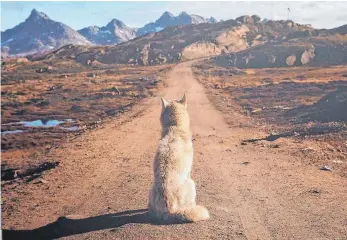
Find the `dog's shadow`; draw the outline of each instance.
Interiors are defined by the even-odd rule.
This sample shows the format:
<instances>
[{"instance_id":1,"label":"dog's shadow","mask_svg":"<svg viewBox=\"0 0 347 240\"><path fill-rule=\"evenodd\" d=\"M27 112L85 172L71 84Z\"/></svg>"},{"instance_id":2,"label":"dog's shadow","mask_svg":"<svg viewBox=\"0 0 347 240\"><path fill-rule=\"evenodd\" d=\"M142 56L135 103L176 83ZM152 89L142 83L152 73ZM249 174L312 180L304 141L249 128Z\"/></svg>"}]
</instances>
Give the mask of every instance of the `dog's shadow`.
<instances>
[{"instance_id":1,"label":"dog's shadow","mask_svg":"<svg viewBox=\"0 0 347 240\"><path fill-rule=\"evenodd\" d=\"M126 224L133 223L148 223L157 224L152 221L146 209L139 209L137 210L133 210L116 213L112 214L108 214L91 217L80 219L75 219L63 217L60 218L56 221L36 229L30 230L3 230L3 239L17 239L15 240L24 239L37 239L44 240L53 239L79 234L95 231L106 229L118 228Z\"/></svg>"}]
</instances>

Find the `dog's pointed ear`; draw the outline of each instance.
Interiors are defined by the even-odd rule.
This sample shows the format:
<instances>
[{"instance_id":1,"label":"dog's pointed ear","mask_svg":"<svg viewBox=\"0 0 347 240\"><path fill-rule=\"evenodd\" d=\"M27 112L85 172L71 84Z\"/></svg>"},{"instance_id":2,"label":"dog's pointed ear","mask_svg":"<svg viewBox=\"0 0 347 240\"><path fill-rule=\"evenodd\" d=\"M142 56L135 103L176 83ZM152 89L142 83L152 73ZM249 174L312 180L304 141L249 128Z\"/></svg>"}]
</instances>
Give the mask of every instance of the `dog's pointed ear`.
<instances>
[{"instance_id":1,"label":"dog's pointed ear","mask_svg":"<svg viewBox=\"0 0 347 240\"><path fill-rule=\"evenodd\" d=\"M161 98L162 108L162 113L164 111L168 104L168 102L163 98Z\"/></svg>"},{"instance_id":2,"label":"dog's pointed ear","mask_svg":"<svg viewBox=\"0 0 347 240\"><path fill-rule=\"evenodd\" d=\"M179 102L186 108L187 108L187 98L185 93L182 98Z\"/></svg>"}]
</instances>

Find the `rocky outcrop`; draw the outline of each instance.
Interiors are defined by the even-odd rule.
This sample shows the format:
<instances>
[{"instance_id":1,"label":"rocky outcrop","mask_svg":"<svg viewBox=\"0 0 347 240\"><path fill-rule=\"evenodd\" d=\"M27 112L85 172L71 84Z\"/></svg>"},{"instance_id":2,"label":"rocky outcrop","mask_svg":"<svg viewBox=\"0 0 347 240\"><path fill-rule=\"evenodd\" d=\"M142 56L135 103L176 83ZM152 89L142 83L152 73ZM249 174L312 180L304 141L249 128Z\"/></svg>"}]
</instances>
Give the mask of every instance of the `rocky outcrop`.
<instances>
[{"instance_id":1,"label":"rocky outcrop","mask_svg":"<svg viewBox=\"0 0 347 240\"><path fill-rule=\"evenodd\" d=\"M249 45L247 41L246 36L249 31L249 29L246 25L242 25L233 28L220 34L216 37L216 41L218 45L219 46L224 48L223 51L225 53L237 52L238 51L248 49Z\"/></svg>"},{"instance_id":2,"label":"rocky outcrop","mask_svg":"<svg viewBox=\"0 0 347 240\"><path fill-rule=\"evenodd\" d=\"M208 42L199 42L189 45L183 49L182 54L182 59L188 60L205 57L220 55L221 53L221 49L215 44Z\"/></svg>"}]
</instances>

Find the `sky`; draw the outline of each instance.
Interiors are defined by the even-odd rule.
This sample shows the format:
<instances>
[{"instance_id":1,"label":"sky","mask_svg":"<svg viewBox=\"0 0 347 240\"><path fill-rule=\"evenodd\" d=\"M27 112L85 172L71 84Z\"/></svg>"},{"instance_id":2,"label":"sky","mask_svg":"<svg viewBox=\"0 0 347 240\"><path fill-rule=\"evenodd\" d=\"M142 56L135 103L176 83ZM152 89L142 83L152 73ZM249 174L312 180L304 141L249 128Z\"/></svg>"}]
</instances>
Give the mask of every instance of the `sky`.
<instances>
[{"instance_id":1,"label":"sky","mask_svg":"<svg viewBox=\"0 0 347 240\"><path fill-rule=\"evenodd\" d=\"M316 28L331 28L347 24L347 2L251 2L195 2L192 1L188 2L1 2L1 31L11 28L24 21L29 15L32 9L34 8L47 14L51 19L62 22L77 30L91 25L104 26L115 17L131 27L141 27L147 23L152 22L159 18L164 11L168 11L176 15L183 11L193 14L197 14L206 17L212 16L219 20L234 19L242 15L251 15L256 14L263 18L278 20L281 19L290 19L296 22L304 24L310 24ZM290 11L288 14L288 7Z\"/></svg>"}]
</instances>

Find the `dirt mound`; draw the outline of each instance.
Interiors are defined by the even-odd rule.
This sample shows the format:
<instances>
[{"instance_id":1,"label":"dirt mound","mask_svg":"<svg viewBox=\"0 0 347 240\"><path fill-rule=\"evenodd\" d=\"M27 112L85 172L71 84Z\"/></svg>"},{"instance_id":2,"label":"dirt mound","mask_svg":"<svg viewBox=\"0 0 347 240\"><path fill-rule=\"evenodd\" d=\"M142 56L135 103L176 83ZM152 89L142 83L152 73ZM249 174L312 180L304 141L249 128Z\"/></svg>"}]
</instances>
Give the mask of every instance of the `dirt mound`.
<instances>
[{"instance_id":1,"label":"dirt mound","mask_svg":"<svg viewBox=\"0 0 347 240\"><path fill-rule=\"evenodd\" d=\"M318 101L310 106L302 106L289 111L286 115L295 118L296 122L300 122L301 123L313 121L316 122L347 122L347 87L328 93Z\"/></svg>"}]
</instances>

